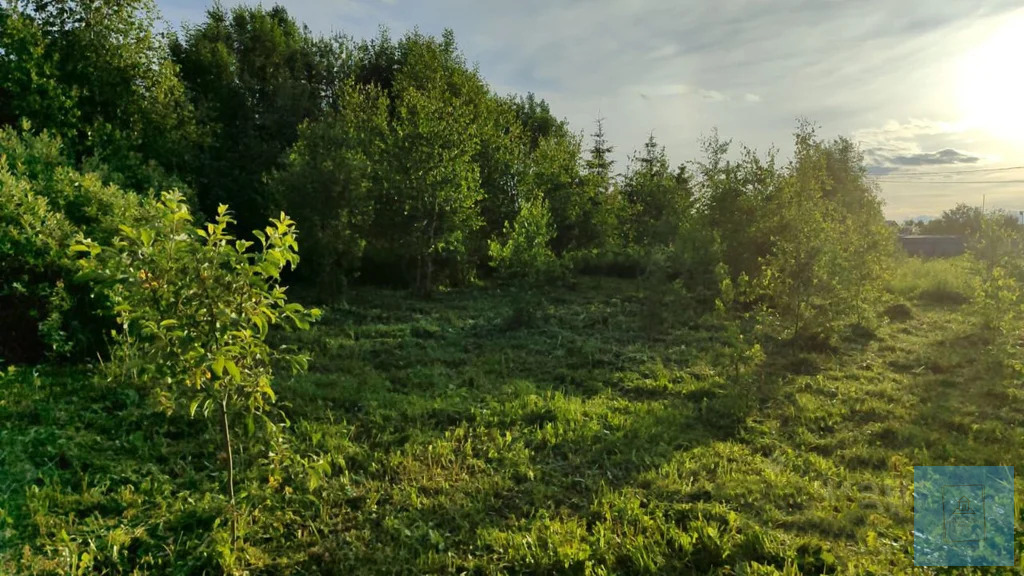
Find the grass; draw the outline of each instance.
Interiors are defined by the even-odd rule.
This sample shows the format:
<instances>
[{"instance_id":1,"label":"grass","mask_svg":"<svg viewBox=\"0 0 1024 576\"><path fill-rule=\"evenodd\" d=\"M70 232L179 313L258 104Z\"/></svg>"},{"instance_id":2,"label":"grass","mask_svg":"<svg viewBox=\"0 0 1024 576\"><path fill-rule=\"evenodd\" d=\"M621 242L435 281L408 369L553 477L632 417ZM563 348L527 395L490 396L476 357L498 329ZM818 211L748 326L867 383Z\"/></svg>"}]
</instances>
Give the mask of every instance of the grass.
<instances>
[{"instance_id":1,"label":"grass","mask_svg":"<svg viewBox=\"0 0 1024 576\"><path fill-rule=\"evenodd\" d=\"M382 290L357 292L312 331L294 336L316 354L309 374L279 385L299 451L323 450L333 471L312 504L282 504L273 510L279 530L262 542L269 573L350 574L453 574L910 573L913 568L913 466L927 464L1013 464L1024 456L1020 427L1024 421L1024 395L1011 385L964 308L919 297L922 291L942 284L939 273L922 267L927 276L900 276L893 291L917 301L912 313L882 324L867 337L848 339L836 354L769 355L766 364L739 380L722 355L723 335L709 324L697 329L670 325L654 338L645 329L636 282L587 278L574 290L547 291L524 307L523 296L497 290L442 294L429 302ZM198 423L180 419L147 424L130 392L117 397L75 371L34 377L26 372L3 381L0 407L0 573L65 573L84 552L103 565L148 566L157 572L199 573L210 568L202 545L179 537L207 533L222 503L212 465L217 456L190 439Z\"/></svg>"},{"instance_id":2,"label":"grass","mask_svg":"<svg viewBox=\"0 0 1024 576\"><path fill-rule=\"evenodd\" d=\"M971 270L972 262L967 255L955 258L943 259L923 259L915 257L905 257L889 281L887 287L890 292L906 300L914 300L938 304L963 304L969 301L974 293Z\"/></svg>"}]
</instances>

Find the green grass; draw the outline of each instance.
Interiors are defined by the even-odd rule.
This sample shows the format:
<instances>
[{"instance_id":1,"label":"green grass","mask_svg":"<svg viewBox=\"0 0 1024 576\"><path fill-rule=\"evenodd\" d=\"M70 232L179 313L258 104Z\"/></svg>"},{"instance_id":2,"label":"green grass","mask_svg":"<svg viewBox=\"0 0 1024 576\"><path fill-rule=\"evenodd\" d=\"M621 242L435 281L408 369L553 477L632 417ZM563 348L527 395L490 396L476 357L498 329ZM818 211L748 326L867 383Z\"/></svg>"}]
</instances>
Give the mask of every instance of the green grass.
<instances>
[{"instance_id":1,"label":"green grass","mask_svg":"<svg viewBox=\"0 0 1024 576\"><path fill-rule=\"evenodd\" d=\"M333 472L313 503L287 502L272 510L281 531L261 543L271 573L350 574L465 574L908 573L913 569L912 466L927 464L1013 464L1021 460L1024 395L1011 385L962 308L919 300L911 317L879 326L872 337L850 338L838 353L825 355L770 353L764 367L739 384L723 356L723 336L710 325L698 330L670 324L654 336L645 330L636 282L587 279L575 290L547 291L524 307L524 296L493 290L443 294L428 302L390 291L359 291L311 332L293 337L316 353L309 374L279 385L299 451L325 451ZM87 552L108 560L117 541L122 566L144 564L194 574L213 565L202 559L202 538L222 508L214 452L191 440L199 422L146 418L130 393L115 396L76 373L7 378L0 398L0 573L66 573L70 557Z\"/></svg>"},{"instance_id":2,"label":"green grass","mask_svg":"<svg viewBox=\"0 0 1024 576\"><path fill-rule=\"evenodd\" d=\"M974 286L971 273L972 263L968 255L955 258L922 259L915 257L904 257L889 281L887 287L890 292L906 300L915 300L937 304L964 304L974 295Z\"/></svg>"}]
</instances>

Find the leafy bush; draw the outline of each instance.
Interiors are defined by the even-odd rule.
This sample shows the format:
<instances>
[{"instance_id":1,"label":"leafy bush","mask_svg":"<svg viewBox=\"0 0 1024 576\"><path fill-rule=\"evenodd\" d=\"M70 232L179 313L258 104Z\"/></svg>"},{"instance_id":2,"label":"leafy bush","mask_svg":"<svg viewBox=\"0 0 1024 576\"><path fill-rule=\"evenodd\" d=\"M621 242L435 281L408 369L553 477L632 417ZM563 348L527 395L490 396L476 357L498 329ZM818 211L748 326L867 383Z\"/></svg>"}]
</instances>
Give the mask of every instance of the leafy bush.
<instances>
[{"instance_id":1,"label":"leafy bush","mask_svg":"<svg viewBox=\"0 0 1024 576\"><path fill-rule=\"evenodd\" d=\"M256 252L248 250L254 243L236 239L226 231L232 221L224 204L219 208L217 218L202 229L192 228L192 216L179 193L165 193L156 205L156 218L137 227L125 226L109 248L84 239L72 248L89 256L80 261L84 276L100 280L114 305L121 328L115 335L116 345L109 369L112 377L140 385L167 413L201 414L209 419L214 411L220 426L226 463L231 527L229 543L221 534L221 562L229 568L237 563L238 522L234 484L234 416L244 416L248 435L253 435L257 417L273 442L277 426L267 413L275 398L272 382L275 364L287 364L295 373L306 368L307 357L287 347L271 348L265 339L272 324L306 329L321 313L287 301L285 290L279 283L283 268L299 263L294 223L283 214L263 231L253 232L261 244Z\"/></svg>"},{"instance_id":2,"label":"leafy bush","mask_svg":"<svg viewBox=\"0 0 1024 576\"><path fill-rule=\"evenodd\" d=\"M0 272L0 359L15 362L37 361L45 354L57 357L82 358L92 356L103 349L102 332L112 323L108 304L93 295L93 285L73 282L75 267L67 252L74 236L80 233L101 242L112 239L119 223L131 222L143 216L138 196L113 186L105 185L97 174L75 171L63 153L60 141L46 133L34 136L0 129L0 259L4 264Z\"/></svg>"},{"instance_id":3,"label":"leafy bush","mask_svg":"<svg viewBox=\"0 0 1024 576\"><path fill-rule=\"evenodd\" d=\"M551 280L559 274L559 262L550 248L550 242L554 235L554 227L551 221L546 200L538 197L525 201L512 225L505 223L505 241L490 240L489 245L491 264L497 271L500 277L519 279L531 282Z\"/></svg>"}]
</instances>

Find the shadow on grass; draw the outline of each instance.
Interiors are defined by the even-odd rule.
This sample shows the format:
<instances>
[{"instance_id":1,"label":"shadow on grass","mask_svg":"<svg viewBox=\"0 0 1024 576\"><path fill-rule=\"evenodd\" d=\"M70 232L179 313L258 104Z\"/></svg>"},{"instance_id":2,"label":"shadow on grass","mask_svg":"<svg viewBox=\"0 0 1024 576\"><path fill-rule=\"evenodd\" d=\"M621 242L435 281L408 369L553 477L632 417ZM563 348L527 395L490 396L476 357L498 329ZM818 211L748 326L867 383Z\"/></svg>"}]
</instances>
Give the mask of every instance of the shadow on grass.
<instances>
[{"instance_id":1,"label":"shadow on grass","mask_svg":"<svg viewBox=\"0 0 1024 576\"><path fill-rule=\"evenodd\" d=\"M812 355L774 354L768 370L756 385L735 385L720 366L698 371L693 365L718 345L705 334L683 333L651 343L630 311L637 305L629 295L613 291L547 299L557 303L529 313L529 322L509 322L526 316L523 304L500 295L467 293L438 302L392 302L379 295L331 317L319 328L321 340L336 340L337 347L325 350L312 374L282 388L282 397L293 403L292 418L322 419L327 411L352 429L350 440L366 449L366 460L352 463L348 471L361 478L352 490L368 492L314 555L345 559L347 567L380 566L379 558L393 558L395 570L435 554L474 554L482 531L507 529L512 523L534 518L542 509L588 520L602 494L636 488L644 476L669 464L682 453L736 438L754 411L774 398L788 371L801 362L814 371L818 363ZM509 445L493 440L507 434ZM445 464L423 464L432 457Z\"/></svg>"}]
</instances>

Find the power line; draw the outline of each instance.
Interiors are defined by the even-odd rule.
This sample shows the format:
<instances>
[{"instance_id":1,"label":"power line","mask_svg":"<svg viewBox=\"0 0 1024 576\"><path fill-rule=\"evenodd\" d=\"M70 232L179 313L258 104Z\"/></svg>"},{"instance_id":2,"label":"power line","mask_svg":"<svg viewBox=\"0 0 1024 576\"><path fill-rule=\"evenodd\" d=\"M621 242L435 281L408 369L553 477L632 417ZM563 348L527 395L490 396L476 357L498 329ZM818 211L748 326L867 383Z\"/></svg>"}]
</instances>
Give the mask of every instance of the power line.
<instances>
[{"instance_id":1,"label":"power line","mask_svg":"<svg viewBox=\"0 0 1024 576\"><path fill-rule=\"evenodd\" d=\"M1004 184L1024 184L1024 180L981 181L938 181L916 180L900 180L876 179L876 182L881 183L895 183L918 184L936 185L965 184L987 184L991 185Z\"/></svg>"},{"instance_id":2,"label":"power line","mask_svg":"<svg viewBox=\"0 0 1024 576\"><path fill-rule=\"evenodd\" d=\"M997 168L993 168L973 169L953 171L944 171L922 172L907 173L899 174L899 176L904 177L928 176L935 175L951 175L969 173L992 172L1008 171L1024 169L1024 165L1016 166Z\"/></svg>"}]
</instances>

